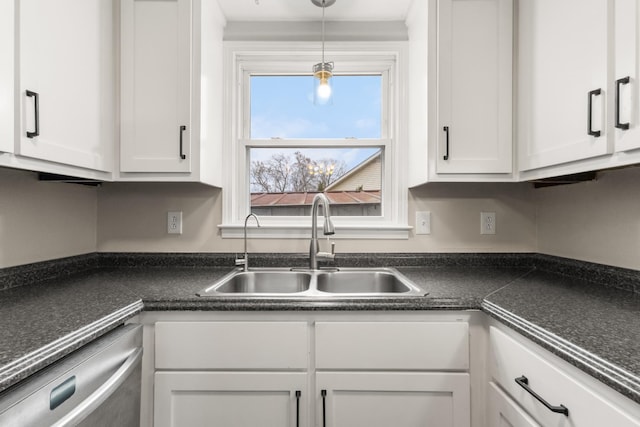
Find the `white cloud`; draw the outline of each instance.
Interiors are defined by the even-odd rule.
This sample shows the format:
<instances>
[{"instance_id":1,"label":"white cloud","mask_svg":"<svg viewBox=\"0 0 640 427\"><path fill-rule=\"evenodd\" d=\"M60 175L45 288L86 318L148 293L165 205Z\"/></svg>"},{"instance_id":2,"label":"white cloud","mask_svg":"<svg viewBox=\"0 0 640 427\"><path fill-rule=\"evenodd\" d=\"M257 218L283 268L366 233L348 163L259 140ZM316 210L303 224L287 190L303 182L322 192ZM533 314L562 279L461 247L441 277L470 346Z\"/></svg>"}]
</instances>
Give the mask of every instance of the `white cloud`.
<instances>
[{"instance_id":1,"label":"white cloud","mask_svg":"<svg viewBox=\"0 0 640 427\"><path fill-rule=\"evenodd\" d=\"M328 130L327 124L314 122L307 119L301 118L288 118L283 116L277 117L271 117L263 115L252 116L251 131L252 138L270 138L274 137L285 138L308 138L321 135Z\"/></svg>"},{"instance_id":2,"label":"white cloud","mask_svg":"<svg viewBox=\"0 0 640 427\"><path fill-rule=\"evenodd\" d=\"M369 129L377 127L380 127L379 122L374 119L368 118L362 118L355 121L355 127L359 129Z\"/></svg>"}]
</instances>

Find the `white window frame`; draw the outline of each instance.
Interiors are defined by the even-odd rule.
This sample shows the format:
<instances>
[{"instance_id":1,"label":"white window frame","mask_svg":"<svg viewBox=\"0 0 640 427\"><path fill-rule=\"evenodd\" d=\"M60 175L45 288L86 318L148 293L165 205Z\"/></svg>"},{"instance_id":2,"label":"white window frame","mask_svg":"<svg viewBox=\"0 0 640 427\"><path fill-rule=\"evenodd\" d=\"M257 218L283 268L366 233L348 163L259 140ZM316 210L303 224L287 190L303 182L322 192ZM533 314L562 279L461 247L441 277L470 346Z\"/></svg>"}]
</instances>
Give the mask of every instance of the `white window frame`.
<instances>
[{"instance_id":1,"label":"white window frame","mask_svg":"<svg viewBox=\"0 0 640 427\"><path fill-rule=\"evenodd\" d=\"M225 108L224 142L223 221L219 226L222 238L242 238L244 221L250 210L248 148L291 148L303 146L311 148L368 147L383 147L382 216L332 216L336 230L335 239L407 239L411 228L407 224L408 199L407 176L407 153L406 74L406 42L345 42L333 45L327 44L325 59L336 63L335 74L340 75L383 74L383 117L381 139L250 139L250 99L249 82L251 75L292 75L311 74L311 66L320 60L317 43L295 42L225 42L224 66ZM311 219L306 216L261 216L261 228L252 227L249 231L252 238L306 238L310 237Z\"/></svg>"}]
</instances>

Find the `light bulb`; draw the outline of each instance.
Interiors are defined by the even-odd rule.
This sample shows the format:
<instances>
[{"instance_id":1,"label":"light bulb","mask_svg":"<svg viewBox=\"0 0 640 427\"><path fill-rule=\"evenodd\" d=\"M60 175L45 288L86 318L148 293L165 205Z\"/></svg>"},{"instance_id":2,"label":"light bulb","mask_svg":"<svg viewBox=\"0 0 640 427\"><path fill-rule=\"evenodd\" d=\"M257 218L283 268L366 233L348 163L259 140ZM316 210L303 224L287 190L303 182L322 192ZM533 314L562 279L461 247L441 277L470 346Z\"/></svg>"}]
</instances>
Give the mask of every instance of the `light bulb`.
<instances>
[{"instance_id":1,"label":"light bulb","mask_svg":"<svg viewBox=\"0 0 640 427\"><path fill-rule=\"evenodd\" d=\"M331 96L331 87L327 79L322 79L319 85L318 85L316 94L318 99L324 102L328 101Z\"/></svg>"}]
</instances>

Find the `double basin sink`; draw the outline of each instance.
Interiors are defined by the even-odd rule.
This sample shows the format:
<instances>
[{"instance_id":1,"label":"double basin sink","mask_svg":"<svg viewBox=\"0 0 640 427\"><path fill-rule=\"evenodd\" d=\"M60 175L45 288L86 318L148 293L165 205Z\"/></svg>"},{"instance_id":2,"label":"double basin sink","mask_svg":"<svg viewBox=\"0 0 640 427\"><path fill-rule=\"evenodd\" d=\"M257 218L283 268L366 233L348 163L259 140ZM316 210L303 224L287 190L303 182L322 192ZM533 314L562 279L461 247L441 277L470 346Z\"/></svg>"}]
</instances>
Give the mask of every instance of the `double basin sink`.
<instances>
[{"instance_id":1,"label":"double basin sink","mask_svg":"<svg viewBox=\"0 0 640 427\"><path fill-rule=\"evenodd\" d=\"M359 297L367 298L374 297L408 297L425 296L426 292L420 289L395 269L389 268L377 268L373 269L359 268L343 268L331 270L311 270L264 268L248 271L236 270L197 294L201 297L275 297L288 298L292 297L313 298Z\"/></svg>"}]
</instances>

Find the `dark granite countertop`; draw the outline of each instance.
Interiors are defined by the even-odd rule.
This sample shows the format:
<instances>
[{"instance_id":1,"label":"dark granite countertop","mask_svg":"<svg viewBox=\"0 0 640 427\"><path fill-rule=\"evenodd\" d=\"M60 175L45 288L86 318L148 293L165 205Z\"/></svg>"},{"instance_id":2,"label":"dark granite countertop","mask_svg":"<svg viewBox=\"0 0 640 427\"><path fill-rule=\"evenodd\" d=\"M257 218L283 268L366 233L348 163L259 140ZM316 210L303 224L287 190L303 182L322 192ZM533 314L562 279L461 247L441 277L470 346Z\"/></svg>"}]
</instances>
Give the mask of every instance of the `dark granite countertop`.
<instances>
[{"instance_id":1,"label":"dark granite countertop","mask_svg":"<svg viewBox=\"0 0 640 427\"><path fill-rule=\"evenodd\" d=\"M393 266L429 294L425 297L382 299L341 299L310 300L254 298L241 299L199 298L196 293L228 273L232 268L215 265L230 265L229 257L192 256L185 262L158 260L150 255L122 255L106 258L101 253L81 260L82 269L65 271L64 276L0 291L0 314L3 324L0 335L0 391L8 387L120 324L141 311L190 310L433 310L481 309L640 404L640 298L636 288L634 272L603 272L606 280L615 282L615 274L624 274L622 289L592 283L580 274L586 269L569 261L549 273L534 265L557 263L558 259L533 254L489 256L491 262L473 255L403 255L370 257L365 264ZM275 265L277 259L266 259L261 265ZM25 277L39 276L30 270ZM564 344L573 349L573 353L565 351Z\"/></svg>"},{"instance_id":2,"label":"dark granite countertop","mask_svg":"<svg viewBox=\"0 0 640 427\"><path fill-rule=\"evenodd\" d=\"M516 280L508 286L487 296L482 303L484 311L507 324L543 347L590 374L625 395L640 403L640 294L592 283L582 278L569 277L545 271L535 270Z\"/></svg>"}]
</instances>

